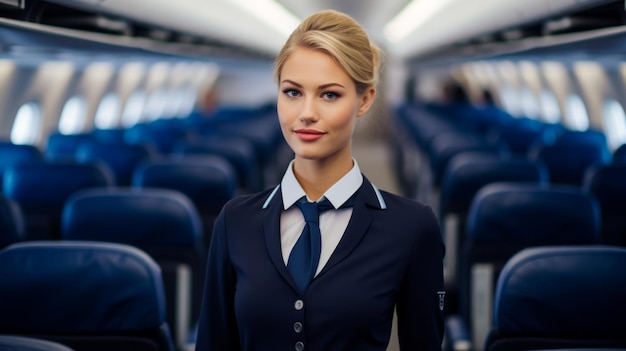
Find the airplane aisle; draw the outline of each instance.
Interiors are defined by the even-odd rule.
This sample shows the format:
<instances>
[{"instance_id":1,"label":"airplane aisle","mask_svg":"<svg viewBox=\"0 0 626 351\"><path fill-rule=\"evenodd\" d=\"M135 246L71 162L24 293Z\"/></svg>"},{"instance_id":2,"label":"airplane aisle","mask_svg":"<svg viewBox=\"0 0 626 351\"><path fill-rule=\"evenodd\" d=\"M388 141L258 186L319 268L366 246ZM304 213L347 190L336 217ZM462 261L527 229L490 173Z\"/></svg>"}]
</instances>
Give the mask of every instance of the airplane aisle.
<instances>
[{"instance_id":1,"label":"airplane aisle","mask_svg":"<svg viewBox=\"0 0 626 351\"><path fill-rule=\"evenodd\" d=\"M401 190L395 170L392 163L392 152L387 137L387 125L384 121L384 112L379 114L368 116L367 119L359 121L355 134L353 144L353 154L358 163L361 170L368 178L372 182L380 189L396 194L401 194ZM394 319L390 341L387 351L399 351L397 335L396 317L394 313Z\"/></svg>"}]
</instances>

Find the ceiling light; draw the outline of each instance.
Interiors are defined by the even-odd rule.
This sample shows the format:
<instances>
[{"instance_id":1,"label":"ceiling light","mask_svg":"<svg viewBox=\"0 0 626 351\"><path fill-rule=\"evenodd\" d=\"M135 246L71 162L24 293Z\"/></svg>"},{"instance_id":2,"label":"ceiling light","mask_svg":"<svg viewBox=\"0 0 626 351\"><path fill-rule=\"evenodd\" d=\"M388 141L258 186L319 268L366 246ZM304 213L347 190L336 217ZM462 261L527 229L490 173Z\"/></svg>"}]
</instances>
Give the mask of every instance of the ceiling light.
<instances>
[{"instance_id":1,"label":"ceiling light","mask_svg":"<svg viewBox=\"0 0 626 351\"><path fill-rule=\"evenodd\" d=\"M414 0L409 3L389 22L384 26L384 36L391 42L399 42L405 38L417 28L452 0Z\"/></svg>"},{"instance_id":2,"label":"ceiling light","mask_svg":"<svg viewBox=\"0 0 626 351\"><path fill-rule=\"evenodd\" d=\"M276 30L287 38L300 23L300 19L295 16L282 6L273 0L229 0L242 10L247 12Z\"/></svg>"}]
</instances>

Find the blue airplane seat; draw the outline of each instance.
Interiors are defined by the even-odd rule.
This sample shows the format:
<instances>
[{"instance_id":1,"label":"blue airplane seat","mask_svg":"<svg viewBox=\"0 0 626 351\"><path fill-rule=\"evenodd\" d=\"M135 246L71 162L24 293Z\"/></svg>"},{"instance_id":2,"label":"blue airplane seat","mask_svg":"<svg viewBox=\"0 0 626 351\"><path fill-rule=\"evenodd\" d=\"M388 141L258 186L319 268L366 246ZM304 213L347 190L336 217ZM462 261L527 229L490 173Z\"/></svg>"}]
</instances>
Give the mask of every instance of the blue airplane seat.
<instances>
[{"instance_id":1,"label":"blue airplane seat","mask_svg":"<svg viewBox=\"0 0 626 351\"><path fill-rule=\"evenodd\" d=\"M125 142L124 138L125 128L96 128L91 132L97 142L109 144L117 144Z\"/></svg>"},{"instance_id":2,"label":"blue airplane seat","mask_svg":"<svg viewBox=\"0 0 626 351\"><path fill-rule=\"evenodd\" d=\"M23 240L25 228L24 218L21 209L17 203L0 193L0 249L17 242Z\"/></svg>"},{"instance_id":3,"label":"blue airplane seat","mask_svg":"<svg viewBox=\"0 0 626 351\"><path fill-rule=\"evenodd\" d=\"M221 136L216 135L212 136L199 137L196 139L179 143L174 147L173 154L184 155L215 155L220 156L228 160L236 170L238 180L241 188L247 192L255 192L263 190L262 177L260 167L262 166L257 162L258 158L255 151L253 143L246 138L234 136Z\"/></svg>"},{"instance_id":4,"label":"blue airplane seat","mask_svg":"<svg viewBox=\"0 0 626 351\"><path fill-rule=\"evenodd\" d=\"M433 174L434 185L438 187L440 186L447 165L454 156L464 152L490 152L497 155L506 156L507 150L500 144L495 144L487 142L482 136L457 131L455 132L448 132L442 133L432 139L428 152L428 156L430 160L430 164Z\"/></svg>"},{"instance_id":5,"label":"blue airplane seat","mask_svg":"<svg viewBox=\"0 0 626 351\"><path fill-rule=\"evenodd\" d=\"M612 152L612 163L615 164L626 164L626 144L622 144Z\"/></svg>"},{"instance_id":6,"label":"blue airplane seat","mask_svg":"<svg viewBox=\"0 0 626 351\"><path fill-rule=\"evenodd\" d=\"M541 184L547 184L548 177L547 171L543 165L523 159L505 159L496 154L489 153L463 152L451 158L444 174L439 194L439 216L446 245L446 253L445 268L448 301L452 298L458 284L457 280L458 264L458 257L460 249L463 245L466 220L473 198L482 187L495 182L519 182ZM448 302L447 312L452 311L452 305Z\"/></svg>"},{"instance_id":7,"label":"blue airplane seat","mask_svg":"<svg viewBox=\"0 0 626 351\"><path fill-rule=\"evenodd\" d=\"M493 142L502 143L506 144L512 155L525 156L532 145L546 138L546 129L544 124L538 121L527 118L513 118L507 124L495 125L487 132L487 139Z\"/></svg>"},{"instance_id":8,"label":"blue airplane seat","mask_svg":"<svg viewBox=\"0 0 626 351\"><path fill-rule=\"evenodd\" d=\"M0 191L2 190L3 176L5 169L12 165L20 163L28 162L43 161L43 153L36 147L32 145L28 145L14 144L10 142L0 142Z\"/></svg>"},{"instance_id":9,"label":"blue airplane seat","mask_svg":"<svg viewBox=\"0 0 626 351\"><path fill-rule=\"evenodd\" d=\"M114 143L90 142L79 146L76 152L76 160L80 162L95 162L99 161L105 163L112 171L114 178L115 185L120 186L130 186L134 169L138 166L140 162L156 155L156 153L146 145L136 144L134 145L122 143Z\"/></svg>"},{"instance_id":10,"label":"blue airplane seat","mask_svg":"<svg viewBox=\"0 0 626 351\"><path fill-rule=\"evenodd\" d=\"M471 340L454 340L450 344L471 342L477 349L481 349L491 322L490 308L496 279L505 262L516 253L528 247L552 245L593 245L601 243L600 228L601 218L598 204L593 196L574 186L548 186L539 184L517 183L492 183L480 189L473 200L468 214L465 237L459 258L459 316L450 316L451 320L460 320L472 336Z\"/></svg>"},{"instance_id":11,"label":"blue airplane seat","mask_svg":"<svg viewBox=\"0 0 626 351\"><path fill-rule=\"evenodd\" d=\"M607 246L589 247L546 247L527 249L518 253L506 263L498 279L493 310L493 325L486 341L485 351L507 351L596 348L609 350L626 347L626 305L623 300L626 295L626 270L620 268L626 266L626 249Z\"/></svg>"},{"instance_id":12,"label":"blue airplane seat","mask_svg":"<svg viewBox=\"0 0 626 351\"><path fill-rule=\"evenodd\" d=\"M561 143L557 143L549 145L538 144L531 148L528 153L528 158L533 161L538 162L543 162L548 167L550 182L558 184L581 185L586 171L588 167L598 164L607 164L611 162L611 154L606 146L601 146L591 142L565 142Z\"/></svg>"},{"instance_id":13,"label":"blue airplane seat","mask_svg":"<svg viewBox=\"0 0 626 351\"><path fill-rule=\"evenodd\" d=\"M200 214L202 220L206 248L209 244L214 221L225 203L236 195L237 185L237 175L232 165L222 157L211 155L177 155L167 159L157 159L144 161L134 170L132 186L137 187L165 188L179 191L189 197Z\"/></svg>"},{"instance_id":14,"label":"blue airplane seat","mask_svg":"<svg viewBox=\"0 0 626 351\"><path fill-rule=\"evenodd\" d=\"M222 120L221 124L214 124L206 131L205 135L219 135L244 137L253 143L255 150L259 150L257 154L262 165L272 165L272 162L276 161L277 151L281 146L285 144L284 140L276 112L269 113L262 113L258 112L249 114L245 117L235 118L227 120Z\"/></svg>"},{"instance_id":15,"label":"blue airplane seat","mask_svg":"<svg viewBox=\"0 0 626 351\"><path fill-rule=\"evenodd\" d=\"M0 351L73 351L72 349L64 345L54 342L33 337L27 337L11 335L0 335Z\"/></svg>"},{"instance_id":16,"label":"blue airplane seat","mask_svg":"<svg viewBox=\"0 0 626 351\"><path fill-rule=\"evenodd\" d=\"M38 162L36 163L25 163L12 166L6 169L4 176L3 193L18 204L23 211L26 227L25 240L59 239L60 235L61 212L65 201L70 195L79 190L92 187L113 186L113 177L109 169L101 164L83 164L75 162Z\"/></svg>"},{"instance_id":17,"label":"blue airplane seat","mask_svg":"<svg viewBox=\"0 0 626 351\"><path fill-rule=\"evenodd\" d=\"M130 144L141 144L153 148L160 154L169 154L178 142L185 139L186 135L184 131L176 128L168 129L163 128L144 123L139 123L125 130L124 135L124 142Z\"/></svg>"},{"instance_id":18,"label":"blue airplane seat","mask_svg":"<svg viewBox=\"0 0 626 351\"><path fill-rule=\"evenodd\" d=\"M588 130L582 131L566 130L560 133L557 137L555 142L561 144L565 145L574 144L591 144L596 145L603 148L608 148L608 145L606 135L602 132L597 130L589 129Z\"/></svg>"},{"instance_id":19,"label":"blue airplane seat","mask_svg":"<svg viewBox=\"0 0 626 351\"><path fill-rule=\"evenodd\" d=\"M127 245L95 242L38 241L14 244L0 251L0 272L3 282L0 286L0 333L24 336L34 336L63 344L77 351L103 351L107 350L130 351L140 350L151 351L173 351L174 347L165 318L166 309L163 283L159 266L145 252Z\"/></svg>"},{"instance_id":20,"label":"blue airplane seat","mask_svg":"<svg viewBox=\"0 0 626 351\"><path fill-rule=\"evenodd\" d=\"M62 219L62 239L113 242L135 246L149 254L161 267L164 279L167 305L167 320L179 345L186 336L192 323L197 317L200 305L204 274L206 249L203 242L202 226L199 214L187 196L174 190L149 188L100 188L81 191L71 196L65 204Z\"/></svg>"},{"instance_id":21,"label":"blue airplane seat","mask_svg":"<svg viewBox=\"0 0 626 351\"><path fill-rule=\"evenodd\" d=\"M601 231L602 231L603 244L610 245L626 246L626 164L617 165L613 164L610 165L599 165L590 167L587 171L583 183L583 189L593 195L597 199L600 206L602 221Z\"/></svg>"},{"instance_id":22,"label":"blue airplane seat","mask_svg":"<svg viewBox=\"0 0 626 351\"><path fill-rule=\"evenodd\" d=\"M74 160L76 151L82 143L93 141L95 137L92 133L69 134L63 134L59 132L56 132L49 135L47 141L44 151L45 159L52 161L69 161Z\"/></svg>"}]
</instances>

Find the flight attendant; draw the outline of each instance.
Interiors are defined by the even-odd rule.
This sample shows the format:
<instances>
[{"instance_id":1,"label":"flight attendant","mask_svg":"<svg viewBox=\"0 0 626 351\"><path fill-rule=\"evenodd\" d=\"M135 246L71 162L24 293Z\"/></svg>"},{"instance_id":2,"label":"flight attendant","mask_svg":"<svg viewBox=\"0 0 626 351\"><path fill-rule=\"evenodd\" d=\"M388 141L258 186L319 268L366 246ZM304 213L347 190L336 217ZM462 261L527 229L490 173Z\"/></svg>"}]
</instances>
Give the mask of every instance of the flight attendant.
<instances>
[{"instance_id":1,"label":"flight attendant","mask_svg":"<svg viewBox=\"0 0 626 351\"><path fill-rule=\"evenodd\" d=\"M329 10L317 13L305 19L289 38L276 59L275 72L279 91L277 105L279 120L284 137L295 154L279 185L266 191L236 198L225 205L215 224L209 254L196 350L201 351L259 350L266 351L375 351L385 351L390 338L394 308L398 317L398 337L401 350L441 350L443 326L440 298L443 285L442 261L444 249L436 217L430 208L415 201L379 190L361 172L352 155L351 142L356 123L368 112L375 98L380 62L380 52L359 24L347 15Z\"/></svg>"}]
</instances>

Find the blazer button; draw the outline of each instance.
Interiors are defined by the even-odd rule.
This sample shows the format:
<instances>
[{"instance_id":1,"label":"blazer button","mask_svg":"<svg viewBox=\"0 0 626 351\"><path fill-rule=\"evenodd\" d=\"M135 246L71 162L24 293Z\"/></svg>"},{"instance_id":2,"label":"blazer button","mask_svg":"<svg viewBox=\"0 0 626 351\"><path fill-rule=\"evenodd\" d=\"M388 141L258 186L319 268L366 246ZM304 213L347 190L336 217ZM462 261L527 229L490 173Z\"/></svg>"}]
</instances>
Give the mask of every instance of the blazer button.
<instances>
[{"instance_id":1,"label":"blazer button","mask_svg":"<svg viewBox=\"0 0 626 351\"><path fill-rule=\"evenodd\" d=\"M298 322L295 322L293 328L294 326L294 330L296 333L300 333L302 331L303 327L302 323Z\"/></svg>"},{"instance_id":2,"label":"blazer button","mask_svg":"<svg viewBox=\"0 0 626 351\"><path fill-rule=\"evenodd\" d=\"M296 300L294 304L295 309L299 311L302 310L304 306L304 302L301 300Z\"/></svg>"},{"instance_id":3,"label":"blazer button","mask_svg":"<svg viewBox=\"0 0 626 351\"><path fill-rule=\"evenodd\" d=\"M304 343L302 342L297 342L295 345L295 350L298 351L303 351L304 349Z\"/></svg>"}]
</instances>

